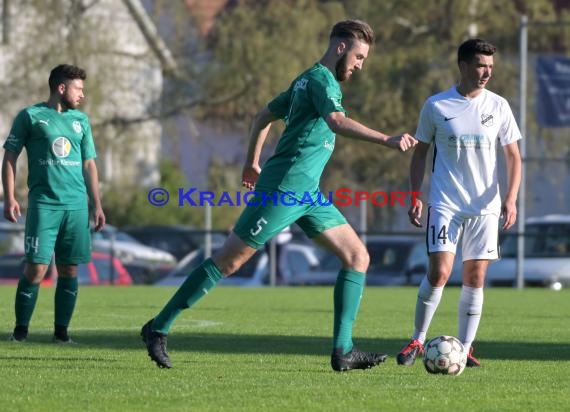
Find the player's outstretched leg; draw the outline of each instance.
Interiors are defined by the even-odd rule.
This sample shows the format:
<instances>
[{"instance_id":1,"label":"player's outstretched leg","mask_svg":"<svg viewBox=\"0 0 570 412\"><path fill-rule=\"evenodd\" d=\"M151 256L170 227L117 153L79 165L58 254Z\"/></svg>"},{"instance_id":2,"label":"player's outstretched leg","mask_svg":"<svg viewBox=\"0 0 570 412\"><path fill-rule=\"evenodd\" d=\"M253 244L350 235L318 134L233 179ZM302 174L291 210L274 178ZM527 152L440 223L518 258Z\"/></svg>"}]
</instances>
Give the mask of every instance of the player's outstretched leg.
<instances>
[{"instance_id":1,"label":"player's outstretched leg","mask_svg":"<svg viewBox=\"0 0 570 412\"><path fill-rule=\"evenodd\" d=\"M152 360L156 362L159 367L168 368L173 367L166 351L166 346L167 336L173 323L182 311L189 308L216 286L217 283L223 278L223 274L217 267L211 258L205 261L195 269L188 277L157 316L142 327L141 334L142 338L146 345L148 353Z\"/></svg>"},{"instance_id":2,"label":"player's outstretched leg","mask_svg":"<svg viewBox=\"0 0 570 412\"><path fill-rule=\"evenodd\" d=\"M172 368L172 364L167 352L167 335L157 332L152 331L151 327L154 319L151 319L142 327L140 335L147 348L148 356L161 368Z\"/></svg>"}]
</instances>

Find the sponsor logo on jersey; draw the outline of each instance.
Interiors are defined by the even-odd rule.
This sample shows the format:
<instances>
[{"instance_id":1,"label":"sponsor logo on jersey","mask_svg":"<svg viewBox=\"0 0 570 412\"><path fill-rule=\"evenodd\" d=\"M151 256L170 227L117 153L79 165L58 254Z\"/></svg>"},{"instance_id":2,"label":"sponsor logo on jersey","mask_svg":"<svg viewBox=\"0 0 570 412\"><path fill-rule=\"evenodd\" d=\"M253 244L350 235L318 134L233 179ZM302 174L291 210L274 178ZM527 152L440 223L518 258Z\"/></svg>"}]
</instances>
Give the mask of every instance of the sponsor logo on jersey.
<instances>
[{"instance_id":1,"label":"sponsor logo on jersey","mask_svg":"<svg viewBox=\"0 0 570 412\"><path fill-rule=\"evenodd\" d=\"M493 126L493 115L489 114L481 114L481 124L485 126L489 127Z\"/></svg>"},{"instance_id":2,"label":"sponsor logo on jersey","mask_svg":"<svg viewBox=\"0 0 570 412\"><path fill-rule=\"evenodd\" d=\"M73 129L76 133L81 133L82 129L81 124L80 122L76 120L77 121L73 121L72 125Z\"/></svg>"},{"instance_id":3,"label":"sponsor logo on jersey","mask_svg":"<svg viewBox=\"0 0 570 412\"><path fill-rule=\"evenodd\" d=\"M59 158L63 158L68 157L71 151L71 144L69 140L65 137L57 137L52 144L52 151L55 156Z\"/></svg>"},{"instance_id":4,"label":"sponsor logo on jersey","mask_svg":"<svg viewBox=\"0 0 570 412\"><path fill-rule=\"evenodd\" d=\"M449 136L448 141L448 147L453 147L463 149L487 149L491 147L491 143L489 139L484 135L474 134L465 134L458 136Z\"/></svg>"},{"instance_id":5,"label":"sponsor logo on jersey","mask_svg":"<svg viewBox=\"0 0 570 412\"><path fill-rule=\"evenodd\" d=\"M332 152L334 150L335 144L333 141L332 143L327 140L325 140L324 143L324 147L328 150Z\"/></svg>"}]
</instances>

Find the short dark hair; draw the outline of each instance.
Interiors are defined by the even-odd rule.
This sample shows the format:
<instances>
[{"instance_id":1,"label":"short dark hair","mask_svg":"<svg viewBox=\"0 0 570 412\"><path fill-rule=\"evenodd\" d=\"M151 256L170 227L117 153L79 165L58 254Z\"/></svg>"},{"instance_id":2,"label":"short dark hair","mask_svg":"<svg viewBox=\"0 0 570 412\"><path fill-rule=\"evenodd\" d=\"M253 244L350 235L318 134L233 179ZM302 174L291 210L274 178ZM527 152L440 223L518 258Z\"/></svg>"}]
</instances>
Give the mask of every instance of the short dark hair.
<instances>
[{"instance_id":1,"label":"short dark hair","mask_svg":"<svg viewBox=\"0 0 570 412\"><path fill-rule=\"evenodd\" d=\"M48 84L49 82L50 91L52 92L56 90L59 85L68 81L78 79L85 80L87 76L85 70L76 66L72 65L65 64L61 64L52 69L50 74Z\"/></svg>"},{"instance_id":2,"label":"short dark hair","mask_svg":"<svg viewBox=\"0 0 570 412\"><path fill-rule=\"evenodd\" d=\"M371 45L374 43L374 32L368 23L360 20L344 20L335 24L332 29L330 35L330 39L334 38L338 38L350 40L354 39L365 42L366 44Z\"/></svg>"},{"instance_id":3,"label":"short dark hair","mask_svg":"<svg viewBox=\"0 0 570 412\"><path fill-rule=\"evenodd\" d=\"M474 58L476 54L482 54L488 56L492 56L497 50L495 46L483 40L479 39L469 39L461 44L458 49L458 64L462 61L469 63Z\"/></svg>"}]
</instances>

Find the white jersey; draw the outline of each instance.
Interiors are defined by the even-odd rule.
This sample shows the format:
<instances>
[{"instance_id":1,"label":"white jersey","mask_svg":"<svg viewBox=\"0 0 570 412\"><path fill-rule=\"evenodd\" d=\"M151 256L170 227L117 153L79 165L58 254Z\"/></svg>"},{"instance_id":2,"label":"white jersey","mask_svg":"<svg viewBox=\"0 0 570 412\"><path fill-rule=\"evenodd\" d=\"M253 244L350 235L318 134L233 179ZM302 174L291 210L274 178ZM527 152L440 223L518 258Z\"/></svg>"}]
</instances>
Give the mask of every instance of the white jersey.
<instances>
[{"instance_id":1,"label":"white jersey","mask_svg":"<svg viewBox=\"0 0 570 412\"><path fill-rule=\"evenodd\" d=\"M505 98L485 89L476 98L468 98L459 94L455 86L448 90L428 98L422 109L415 137L420 141L430 144L434 142L434 151L431 184L428 205L441 207L470 216L500 213L501 201L497 172L497 138L502 146L515 142L522 137L509 105Z\"/></svg>"}]
</instances>

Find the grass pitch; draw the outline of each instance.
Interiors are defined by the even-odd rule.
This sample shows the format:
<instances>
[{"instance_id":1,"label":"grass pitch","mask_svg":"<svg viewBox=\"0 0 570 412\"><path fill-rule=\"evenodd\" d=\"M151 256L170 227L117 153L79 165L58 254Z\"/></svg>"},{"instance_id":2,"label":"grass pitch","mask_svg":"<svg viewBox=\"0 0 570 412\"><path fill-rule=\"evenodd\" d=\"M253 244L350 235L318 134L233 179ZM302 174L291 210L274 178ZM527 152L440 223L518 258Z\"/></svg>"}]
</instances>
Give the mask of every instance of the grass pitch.
<instances>
[{"instance_id":1,"label":"grass pitch","mask_svg":"<svg viewBox=\"0 0 570 412\"><path fill-rule=\"evenodd\" d=\"M395 356L412 333L416 288L366 288L354 333L355 344L361 349L383 351L390 355L386 363L370 370L335 373L330 367L332 319L332 288L272 288L250 289L220 287L179 317L169 338L169 351L175 368L161 371L149 359L139 335L140 327L161 308L175 290L171 288L137 286L133 287L85 287L81 289L75 316L70 330L77 346L62 346L51 343L54 288L42 288L27 342L22 344L0 340L0 404L5 411L299 411L416 411L420 410L501 411L568 411L570 375L570 291L486 289L484 313L475 347L483 368L468 369L459 377L428 375L420 361L410 368L396 365ZM459 288L447 288L428 337L444 334L456 335ZM13 326L13 303L15 287L0 287L0 330L7 337Z\"/></svg>"}]
</instances>

